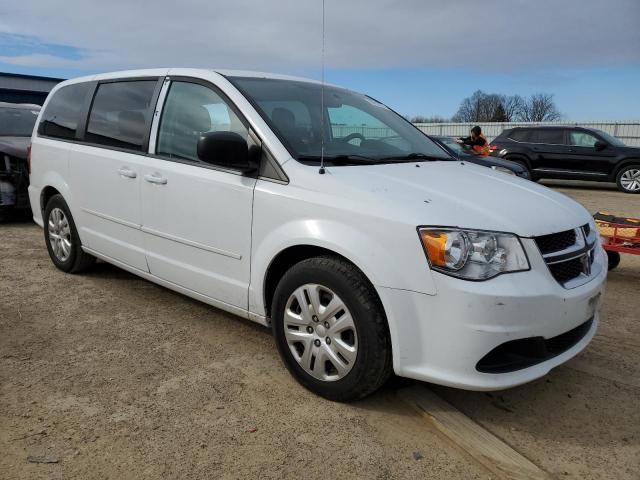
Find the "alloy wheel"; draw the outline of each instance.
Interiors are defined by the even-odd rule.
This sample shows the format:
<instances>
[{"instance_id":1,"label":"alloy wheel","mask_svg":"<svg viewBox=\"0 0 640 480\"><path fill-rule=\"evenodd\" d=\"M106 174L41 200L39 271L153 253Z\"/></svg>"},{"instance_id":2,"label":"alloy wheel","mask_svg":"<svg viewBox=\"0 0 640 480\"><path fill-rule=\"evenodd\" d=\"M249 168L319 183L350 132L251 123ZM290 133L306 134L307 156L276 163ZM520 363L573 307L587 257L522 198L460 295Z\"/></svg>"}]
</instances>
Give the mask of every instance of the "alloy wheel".
<instances>
[{"instance_id":1,"label":"alloy wheel","mask_svg":"<svg viewBox=\"0 0 640 480\"><path fill-rule=\"evenodd\" d=\"M71 232L68 218L67 217L62 209L56 207L51 210L48 220L48 233L50 245L55 256L60 262L66 262L70 257L72 246Z\"/></svg>"},{"instance_id":2,"label":"alloy wheel","mask_svg":"<svg viewBox=\"0 0 640 480\"><path fill-rule=\"evenodd\" d=\"M295 290L287 301L284 314L284 332L287 344L294 358L304 371L318 380L327 381L334 381L344 378L352 369L356 360L358 347L356 326L350 312L339 296L324 286L316 284L305 284Z\"/></svg>"},{"instance_id":3,"label":"alloy wheel","mask_svg":"<svg viewBox=\"0 0 640 480\"><path fill-rule=\"evenodd\" d=\"M640 169L632 168L627 170L621 175L620 179L620 183L623 188L628 191L633 192L640 191Z\"/></svg>"}]
</instances>

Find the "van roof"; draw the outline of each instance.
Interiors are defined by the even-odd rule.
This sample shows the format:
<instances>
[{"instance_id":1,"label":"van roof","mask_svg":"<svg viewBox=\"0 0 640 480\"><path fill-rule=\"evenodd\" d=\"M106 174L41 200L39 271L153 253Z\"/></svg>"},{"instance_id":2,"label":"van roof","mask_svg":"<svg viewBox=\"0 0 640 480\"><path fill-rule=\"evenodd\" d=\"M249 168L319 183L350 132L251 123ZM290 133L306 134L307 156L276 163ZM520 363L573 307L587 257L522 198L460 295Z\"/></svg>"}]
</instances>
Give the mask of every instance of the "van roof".
<instances>
[{"instance_id":1,"label":"van roof","mask_svg":"<svg viewBox=\"0 0 640 480\"><path fill-rule=\"evenodd\" d=\"M298 81L313 83L322 83L319 81L303 77L282 74L244 70L238 70L216 69L214 71L226 77L265 78Z\"/></svg>"},{"instance_id":2,"label":"van roof","mask_svg":"<svg viewBox=\"0 0 640 480\"><path fill-rule=\"evenodd\" d=\"M307 78L281 74L244 70L216 69L178 68L156 68L152 69L145 69L116 71L80 77L67 80L63 84L77 83L85 81L114 79L121 78L131 78L138 77L167 75L175 71L175 75L190 75L197 76L214 72L226 77L237 77L264 78L286 80L299 81L319 84L319 81Z\"/></svg>"}]
</instances>

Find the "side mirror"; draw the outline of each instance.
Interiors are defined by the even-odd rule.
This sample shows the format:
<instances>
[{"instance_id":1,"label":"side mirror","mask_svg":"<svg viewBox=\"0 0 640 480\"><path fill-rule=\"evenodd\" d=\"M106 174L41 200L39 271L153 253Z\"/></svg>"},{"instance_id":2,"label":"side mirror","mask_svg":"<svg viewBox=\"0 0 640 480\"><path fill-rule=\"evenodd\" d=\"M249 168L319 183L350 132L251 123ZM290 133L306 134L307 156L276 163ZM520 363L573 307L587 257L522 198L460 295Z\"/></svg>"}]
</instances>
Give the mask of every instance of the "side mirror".
<instances>
[{"instance_id":1,"label":"side mirror","mask_svg":"<svg viewBox=\"0 0 640 480\"><path fill-rule=\"evenodd\" d=\"M601 151L607 147L609 145L605 142L601 141L596 141L594 145L595 150L597 151Z\"/></svg>"},{"instance_id":2,"label":"side mirror","mask_svg":"<svg viewBox=\"0 0 640 480\"><path fill-rule=\"evenodd\" d=\"M197 154L199 159L203 162L227 168L235 169L247 173L257 169L259 165L253 159L255 156L252 150L251 155L247 141L241 136L234 132L221 131L217 132L208 132L201 135L197 145Z\"/></svg>"}]
</instances>

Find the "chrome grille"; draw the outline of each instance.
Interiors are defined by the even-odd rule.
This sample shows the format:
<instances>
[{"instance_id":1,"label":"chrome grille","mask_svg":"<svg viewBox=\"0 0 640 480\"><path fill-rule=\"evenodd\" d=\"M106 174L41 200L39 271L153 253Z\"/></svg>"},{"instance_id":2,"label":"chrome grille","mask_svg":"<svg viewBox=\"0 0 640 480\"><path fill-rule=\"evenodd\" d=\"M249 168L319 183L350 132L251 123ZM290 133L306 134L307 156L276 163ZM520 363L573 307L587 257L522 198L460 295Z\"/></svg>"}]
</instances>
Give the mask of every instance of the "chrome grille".
<instances>
[{"instance_id":1,"label":"chrome grille","mask_svg":"<svg viewBox=\"0 0 640 480\"><path fill-rule=\"evenodd\" d=\"M595 249L597 243L596 232L587 224L581 227L557 233L540 236L534 239L553 277L565 288L574 288L587 282L600 271L592 272Z\"/></svg>"}]
</instances>

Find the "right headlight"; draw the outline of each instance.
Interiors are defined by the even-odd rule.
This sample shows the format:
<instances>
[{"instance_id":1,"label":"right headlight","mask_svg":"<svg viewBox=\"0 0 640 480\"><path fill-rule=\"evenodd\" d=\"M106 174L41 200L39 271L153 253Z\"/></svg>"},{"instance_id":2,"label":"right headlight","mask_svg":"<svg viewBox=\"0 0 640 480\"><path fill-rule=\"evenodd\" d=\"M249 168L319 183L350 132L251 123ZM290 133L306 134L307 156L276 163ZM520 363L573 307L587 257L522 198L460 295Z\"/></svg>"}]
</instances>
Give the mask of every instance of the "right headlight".
<instances>
[{"instance_id":1,"label":"right headlight","mask_svg":"<svg viewBox=\"0 0 640 480\"><path fill-rule=\"evenodd\" d=\"M516 235L506 233L452 228L419 228L418 232L429 261L433 269L452 276L469 280L486 280L501 274L529 270L529 263L520 241Z\"/></svg>"}]
</instances>

